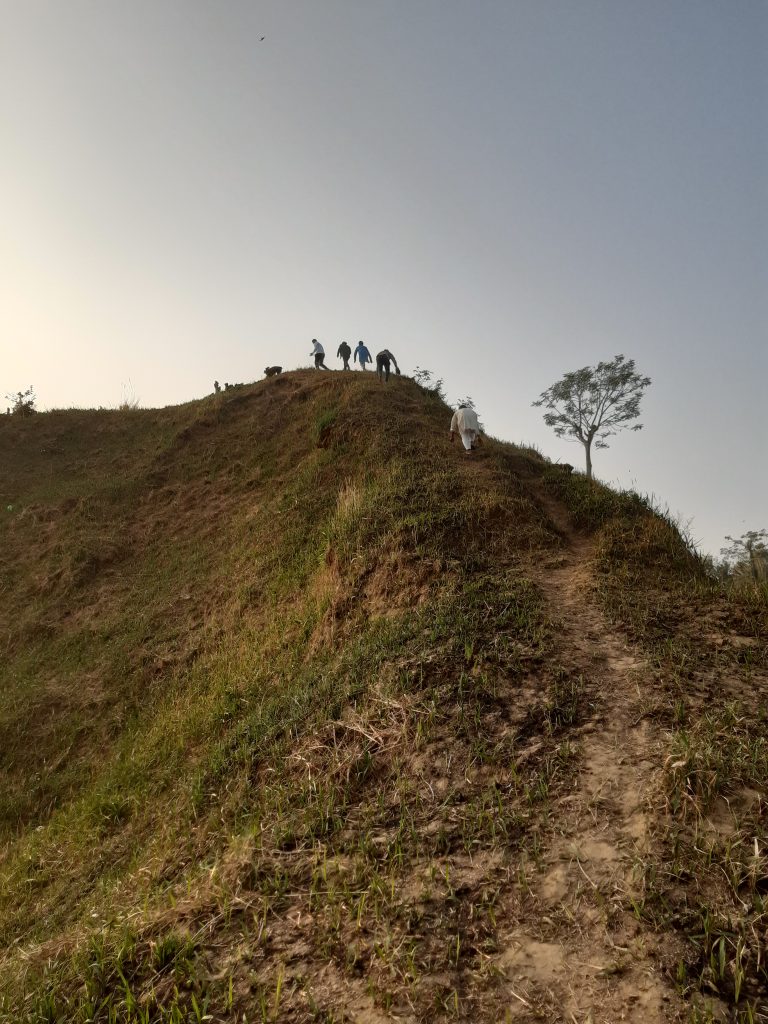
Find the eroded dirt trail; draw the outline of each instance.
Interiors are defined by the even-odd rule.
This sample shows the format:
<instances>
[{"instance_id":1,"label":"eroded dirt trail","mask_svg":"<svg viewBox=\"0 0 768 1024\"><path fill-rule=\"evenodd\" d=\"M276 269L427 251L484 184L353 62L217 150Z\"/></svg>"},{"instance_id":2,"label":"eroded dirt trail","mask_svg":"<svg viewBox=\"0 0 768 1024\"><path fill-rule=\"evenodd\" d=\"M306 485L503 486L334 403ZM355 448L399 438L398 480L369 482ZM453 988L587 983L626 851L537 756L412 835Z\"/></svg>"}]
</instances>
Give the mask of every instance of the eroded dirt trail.
<instances>
[{"instance_id":1,"label":"eroded dirt trail","mask_svg":"<svg viewBox=\"0 0 768 1024\"><path fill-rule=\"evenodd\" d=\"M659 973L654 956L656 937L632 914L632 899L640 884L642 858L649 842L649 820L646 803L659 758L658 738L640 710L644 682L649 672L647 663L606 620L591 590L592 541L573 532L558 505L542 495L542 504L564 538L564 549L533 569L533 577L546 597L559 638L561 664L581 678L587 710L576 730L581 768L575 790L558 801L553 811L555 836L543 853L531 884L541 915L536 927L511 939L509 977L520 985L512 1019L532 1019L524 990L549 993L553 1003L559 1002L561 1019L578 1023L632 1021L653 1024L681 1019L683 1005L670 982Z\"/></svg>"}]
</instances>

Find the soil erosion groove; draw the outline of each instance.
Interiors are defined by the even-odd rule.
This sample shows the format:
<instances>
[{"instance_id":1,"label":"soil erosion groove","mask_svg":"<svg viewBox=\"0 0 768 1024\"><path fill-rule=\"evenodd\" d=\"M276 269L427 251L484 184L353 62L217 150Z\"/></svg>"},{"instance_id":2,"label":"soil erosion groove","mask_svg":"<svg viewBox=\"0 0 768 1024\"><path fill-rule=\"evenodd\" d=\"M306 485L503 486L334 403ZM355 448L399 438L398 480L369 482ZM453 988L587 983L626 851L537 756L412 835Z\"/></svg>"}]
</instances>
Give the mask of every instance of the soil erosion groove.
<instances>
[{"instance_id":1,"label":"soil erosion groove","mask_svg":"<svg viewBox=\"0 0 768 1024\"><path fill-rule=\"evenodd\" d=\"M631 912L633 891L640 882L642 861L650 842L650 809L647 805L661 741L642 712L642 689L650 670L643 656L610 625L598 603L593 584L594 540L572 528L564 509L537 481L534 493L562 539L562 548L530 564L529 573L544 596L558 637L560 663L583 687L585 713L574 730L580 747L580 770L575 790L559 800L553 837L543 852L540 871L532 884L542 914L537 925L513 937L513 961L519 981L549 992L565 1020L592 1022L634 1021L654 1024L682 1018L683 1004L670 982L660 973L656 957L657 936ZM529 1009L520 1002L514 1019L526 1020Z\"/></svg>"}]
</instances>

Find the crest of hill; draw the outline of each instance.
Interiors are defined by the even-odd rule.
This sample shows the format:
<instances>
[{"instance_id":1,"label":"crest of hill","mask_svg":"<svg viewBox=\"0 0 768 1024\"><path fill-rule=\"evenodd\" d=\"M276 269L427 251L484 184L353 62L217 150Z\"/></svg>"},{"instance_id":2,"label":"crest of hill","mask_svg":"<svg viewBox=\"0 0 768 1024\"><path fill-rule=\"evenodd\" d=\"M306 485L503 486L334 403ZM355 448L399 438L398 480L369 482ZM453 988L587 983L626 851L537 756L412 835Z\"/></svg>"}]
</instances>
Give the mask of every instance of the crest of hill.
<instances>
[{"instance_id":1,"label":"crest of hill","mask_svg":"<svg viewBox=\"0 0 768 1024\"><path fill-rule=\"evenodd\" d=\"M451 412L438 396L404 377L382 384L372 375L299 371L164 410L61 411L1 421L0 635L4 656L0 694L0 939L0 1020L22 1021L169 1020L215 1019L384 1020L391 1010L407 1020L504 1019L504 940L542 906L510 877L552 838L552 807L579 794L580 735L606 700L600 671L583 652L584 631L610 661L619 643L603 620L663 660L671 635L685 651L734 629L758 645L766 630L764 604L721 601L675 527L639 499L569 476L535 452L491 439L469 458L446 442ZM538 978L522 1003L547 1009L546 978ZM560 940L555 931L526 939L529 951ZM660 708L667 690L653 677ZM678 950L672 937L658 963Z\"/></svg>"}]
</instances>

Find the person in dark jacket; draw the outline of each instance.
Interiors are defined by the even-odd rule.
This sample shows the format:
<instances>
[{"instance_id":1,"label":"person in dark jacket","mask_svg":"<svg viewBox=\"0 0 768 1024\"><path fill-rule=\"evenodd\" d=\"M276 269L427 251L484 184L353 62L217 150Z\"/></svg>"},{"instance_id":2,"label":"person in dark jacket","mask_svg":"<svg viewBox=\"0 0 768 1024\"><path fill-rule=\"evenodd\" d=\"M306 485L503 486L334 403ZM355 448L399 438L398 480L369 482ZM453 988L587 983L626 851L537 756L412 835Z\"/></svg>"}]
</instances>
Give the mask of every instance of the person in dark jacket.
<instances>
[{"instance_id":1,"label":"person in dark jacket","mask_svg":"<svg viewBox=\"0 0 768 1024\"><path fill-rule=\"evenodd\" d=\"M377 354L376 361L377 372L379 379L389 380L391 363L394 364L396 373L399 375L400 371L396 360L393 354L386 348Z\"/></svg>"},{"instance_id":2,"label":"person in dark jacket","mask_svg":"<svg viewBox=\"0 0 768 1024\"><path fill-rule=\"evenodd\" d=\"M343 370L350 370L349 360L352 353L350 346L346 342L342 342L339 346L337 352L337 357L343 359Z\"/></svg>"}]
</instances>

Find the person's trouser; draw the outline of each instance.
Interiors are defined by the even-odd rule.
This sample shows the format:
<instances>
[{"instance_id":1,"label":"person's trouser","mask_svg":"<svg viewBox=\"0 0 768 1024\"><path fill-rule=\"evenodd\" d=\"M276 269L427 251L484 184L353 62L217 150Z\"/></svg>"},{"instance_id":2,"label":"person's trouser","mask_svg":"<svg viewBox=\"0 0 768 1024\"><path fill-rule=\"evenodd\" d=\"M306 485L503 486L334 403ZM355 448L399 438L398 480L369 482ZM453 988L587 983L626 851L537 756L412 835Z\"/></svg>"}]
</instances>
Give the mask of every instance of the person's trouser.
<instances>
[{"instance_id":1,"label":"person's trouser","mask_svg":"<svg viewBox=\"0 0 768 1024\"><path fill-rule=\"evenodd\" d=\"M349 361L347 357L342 357L343 359L343 370L349 370L351 369L349 363Z\"/></svg>"},{"instance_id":2,"label":"person's trouser","mask_svg":"<svg viewBox=\"0 0 768 1024\"><path fill-rule=\"evenodd\" d=\"M390 360L385 357L377 356L376 366L377 364L377 373L380 379L384 376L384 380L388 381L390 373Z\"/></svg>"},{"instance_id":3,"label":"person's trouser","mask_svg":"<svg viewBox=\"0 0 768 1024\"><path fill-rule=\"evenodd\" d=\"M324 353L317 353L314 358L315 362L315 368L320 369L328 369L324 363Z\"/></svg>"},{"instance_id":4,"label":"person's trouser","mask_svg":"<svg viewBox=\"0 0 768 1024\"><path fill-rule=\"evenodd\" d=\"M468 450L472 450L478 432L473 429L469 429L460 431L461 438L465 449Z\"/></svg>"}]
</instances>

